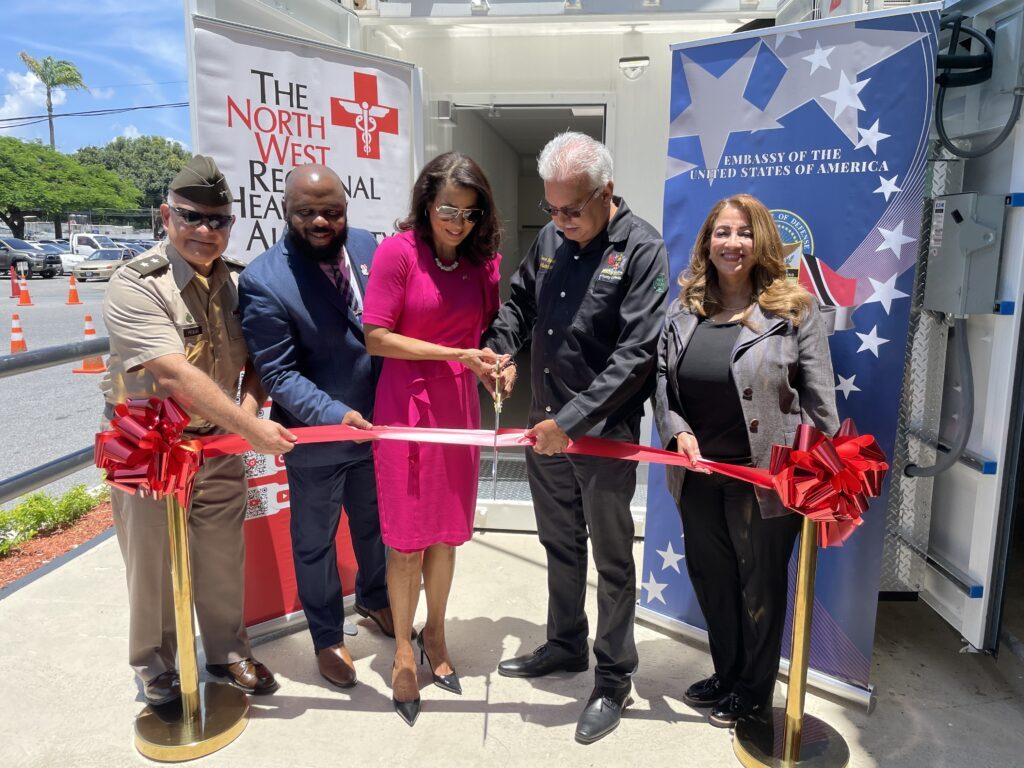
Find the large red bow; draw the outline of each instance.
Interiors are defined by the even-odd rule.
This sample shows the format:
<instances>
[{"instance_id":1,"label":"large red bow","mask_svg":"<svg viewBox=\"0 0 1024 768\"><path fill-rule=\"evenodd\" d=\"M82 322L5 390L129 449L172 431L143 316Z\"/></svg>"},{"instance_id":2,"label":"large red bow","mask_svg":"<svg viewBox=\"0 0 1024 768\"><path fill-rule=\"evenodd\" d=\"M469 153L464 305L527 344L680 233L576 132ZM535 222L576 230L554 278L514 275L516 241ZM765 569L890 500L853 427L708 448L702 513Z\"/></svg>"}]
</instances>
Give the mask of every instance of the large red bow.
<instances>
[{"instance_id":1,"label":"large red bow","mask_svg":"<svg viewBox=\"0 0 1024 768\"><path fill-rule=\"evenodd\" d=\"M172 493L184 507L188 506L196 474L203 462L202 444L197 440L182 440L181 435L191 418L171 397L163 400L155 398L132 399L115 407L115 416L111 420L111 430L97 434L95 445L95 464L106 472L106 482L129 493L139 493L159 499Z\"/></svg>"},{"instance_id":2,"label":"large red bow","mask_svg":"<svg viewBox=\"0 0 1024 768\"><path fill-rule=\"evenodd\" d=\"M773 446L770 468L773 484L784 505L819 523L819 542L822 547L842 544L862 522L862 515L868 508L868 498L878 496L888 467L884 454L871 435L859 436L852 420L846 419L832 440L811 425L800 425L792 447Z\"/></svg>"}]
</instances>

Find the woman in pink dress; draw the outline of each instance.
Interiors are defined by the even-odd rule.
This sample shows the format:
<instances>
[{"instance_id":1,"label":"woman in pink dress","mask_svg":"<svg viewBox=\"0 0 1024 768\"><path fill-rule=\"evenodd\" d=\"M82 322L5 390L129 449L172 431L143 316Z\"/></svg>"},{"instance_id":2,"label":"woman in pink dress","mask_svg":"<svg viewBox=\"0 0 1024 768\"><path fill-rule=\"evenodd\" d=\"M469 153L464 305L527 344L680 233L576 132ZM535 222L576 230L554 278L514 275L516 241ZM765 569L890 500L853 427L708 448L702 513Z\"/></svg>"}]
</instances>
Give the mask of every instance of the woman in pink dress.
<instances>
[{"instance_id":1,"label":"woman in pink dress","mask_svg":"<svg viewBox=\"0 0 1024 768\"><path fill-rule=\"evenodd\" d=\"M480 428L478 378L493 382L500 359L491 351L478 349L480 337L498 309L500 223L488 180L473 159L451 151L427 163L413 187L411 212L398 226L400 233L383 241L375 253L365 298L363 319L367 349L371 354L385 358L376 393L374 420L375 424L441 428ZM461 686L446 647L444 619L454 571L455 547L471 539L479 469L479 448L408 442L381 441L374 444L382 538L388 549L387 582L395 626L396 652L392 676L393 699L396 710L411 727L418 716L420 699L411 636L422 574L427 604L427 621L416 637L421 659L428 659L435 685L461 695Z\"/></svg>"}]
</instances>

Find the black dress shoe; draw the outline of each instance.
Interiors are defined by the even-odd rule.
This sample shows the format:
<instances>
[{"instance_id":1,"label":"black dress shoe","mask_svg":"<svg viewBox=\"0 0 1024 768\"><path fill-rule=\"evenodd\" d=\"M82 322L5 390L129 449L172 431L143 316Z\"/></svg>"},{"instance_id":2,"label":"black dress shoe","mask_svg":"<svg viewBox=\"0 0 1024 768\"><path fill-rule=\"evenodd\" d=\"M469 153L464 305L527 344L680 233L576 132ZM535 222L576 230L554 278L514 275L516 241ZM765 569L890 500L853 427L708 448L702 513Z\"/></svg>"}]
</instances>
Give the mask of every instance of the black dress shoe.
<instances>
[{"instance_id":1,"label":"black dress shoe","mask_svg":"<svg viewBox=\"0 0 1024 768\"><path fill-rule=\"evenodd\" d=\"M181 694L179 674L173 669L162 673L151 680L144 683L144 698L148 704L156 706L167 704L180 698Z\"/></svg>"},{"instance_id":2,"label":"black dress shoe","mask_svg":"<svg viewBox=\"0 0 1024 768\"><path fill-rule=\"evenodd\" d=\"M209 673L217 677L225 678L230 684L248 694L255 695L268 695L278 690L279 686L273 674L266 666L252 658L248 658L227 664L207 664L206 668Z\"/></svg>"},{"instance_id":3,"label":"black dress shoe","mask_svg":"<svg viewBox=\"0 0 1024 768\"><path fill-rule=\"evenodd\" d=\"M729 687L724 684L716 673L691 685L684 694L684 701L694 707L712 707L724 698L729 692Z\"/></svg>"},{"instance_id":4,"label":"black dress shoe","mask_svg":"<svg viewBox=\"0 0 1024 768\"><path fill-rule=\"evenodd\" d=\"M530 654L502 661L498 664L498 672L501 676L526 678L543 676L557 671L580 672L587 670L589 666L589 652L576 656L570 655L560 651L554 651L545 643L538 647Z\"/></svg>"},{"instance_id":5,"label":"black dress shoe","mask_svg":"<svg viewBox=\"0 0 1024 768\"><path fill-rule=\"evenodd\" d=\"M759 716L765 709L762 704L754 704L748 699L736 693L730 693L715 705L709 714L709 722L714 726L722 728L733 728L740 719Z\"/></svg>"},{"instance_id":6,"label":"black dress shoe","mask_svg":"<svg viewBox=\"0 0 1024 768\"><path fill-rule=\"evenodd\" d=\"M431 670L433 685L458 695L462 695L462 689L458 674L453 669L451 673L447 675L439 675L433 672L434 667L425 651L425 645L423 633L421 632L416 635L416 642L420 650L420 663L422 664L425 659Z\"/></svg>"},{"instance_id":7,"label":"black dress shoe","mask_svg":"<svg viewBox=\"0 0 1024 768\"><path fill-rule=\"evenodd\" d=\"M579 719L575 733L575 740L582 744L590 744L604 737L618 727L623 710L634 702L629 694L631 687L620 689L595 687L589 701Z\"/></svg>"}]
</instances>

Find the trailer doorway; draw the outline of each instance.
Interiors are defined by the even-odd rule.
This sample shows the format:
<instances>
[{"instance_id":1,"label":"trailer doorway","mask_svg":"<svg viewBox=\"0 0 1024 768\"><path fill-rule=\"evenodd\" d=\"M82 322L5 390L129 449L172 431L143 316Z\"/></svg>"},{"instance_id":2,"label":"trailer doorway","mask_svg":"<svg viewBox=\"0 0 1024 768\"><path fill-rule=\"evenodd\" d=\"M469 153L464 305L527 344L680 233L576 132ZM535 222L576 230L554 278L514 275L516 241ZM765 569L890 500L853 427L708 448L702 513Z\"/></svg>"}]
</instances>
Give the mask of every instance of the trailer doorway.
<instances>
[{"instance_id":1,"label":"trailer doorway","mask_svg":"<svg viewBox=\"0 0 1024 768\"><path fill-rule=\"evenodd\" d=\"M608 144L608 104L595 101L569 104L489 103L466 99L452 104L451 148L468 155L479 163L491 183L504 227L501 250L501 299L508 298L510 282L541 228L550 220L537 206L543 197L543 185L537 174L536 159L544 146L554 135L567 130L579 131ZM535 530L532 502L526 478L525 455L519 451L500 451L498 460L496 494L492 482L493 457L490 449L482 452L476 524L480 529L530 531ZM519 373L515 393L503 406L500 427L527 427L530 398L530 351L527 346L517 357ZM646 468L637 477L645 483L633 501L641 520L646 504ZM482 428L494 428L494 412L482 397Z\"/></svg>"}]
</instances>

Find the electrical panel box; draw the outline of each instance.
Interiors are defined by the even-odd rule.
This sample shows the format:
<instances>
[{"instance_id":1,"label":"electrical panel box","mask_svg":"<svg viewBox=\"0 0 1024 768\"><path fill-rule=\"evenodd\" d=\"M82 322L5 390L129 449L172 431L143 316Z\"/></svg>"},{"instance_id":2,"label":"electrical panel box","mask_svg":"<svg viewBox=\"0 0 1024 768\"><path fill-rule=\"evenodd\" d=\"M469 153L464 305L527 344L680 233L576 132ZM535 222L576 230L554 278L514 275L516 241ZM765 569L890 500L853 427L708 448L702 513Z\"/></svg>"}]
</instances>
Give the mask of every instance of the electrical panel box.
<instances>
[{"instance_id":1,"label":"electrical panel box","mask_svg":"<svg viewBox=\"0 0 1024 768\"><path fill-rule=\"evenodd\" d=\"M984 195L973 192L938 197L934 200L924 301L926 309L958 315L993 313L995 304L1006 199L1005 195Z\"/></svg>"}]
</instances>

